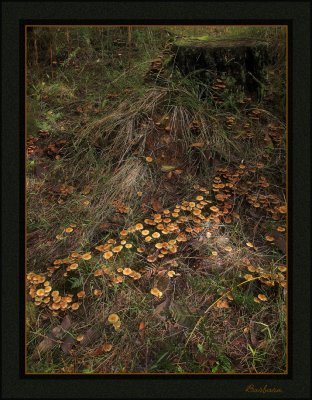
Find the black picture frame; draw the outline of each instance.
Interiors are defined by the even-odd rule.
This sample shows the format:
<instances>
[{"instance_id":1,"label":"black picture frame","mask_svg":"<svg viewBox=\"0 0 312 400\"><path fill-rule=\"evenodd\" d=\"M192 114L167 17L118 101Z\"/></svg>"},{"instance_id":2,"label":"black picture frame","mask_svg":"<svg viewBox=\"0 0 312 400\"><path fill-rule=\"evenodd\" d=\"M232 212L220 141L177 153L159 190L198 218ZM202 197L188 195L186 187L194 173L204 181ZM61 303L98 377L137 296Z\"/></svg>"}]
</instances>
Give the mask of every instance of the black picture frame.
<instances>
[{"instance_id":1,"label":"black picture frame","mask_svg":"<svg viewBox=\"0 0 312 400\"><path fill-rule=\"evenodd\" d=\"M277 1L273 2L241 1L143 2L139 1L89 2L40 2L4 1L2 5L2 142L1 150L2 220L1 282L2 310L2 398L191 398L211 398L222 399L259 398L308 399L311 395L311 272L310 210L311 170L310 148L311 106L311 5L309 1ZM23 340L24 313L23 309L24 289L25 216L24 159L24 139L23 32L24 25L32 23L53 24L76 24L83 20L84 24L108 23L121 24L251 24L258 23L287 24L289 28L289 135L288 139L289 199L289 253L290 275L289 312L290 366L288 375L244 376L116 376L28 376L23 373L22 367L24 355ZM252 385L255 390L248 390Z\"/></svg>"}]
</instances>

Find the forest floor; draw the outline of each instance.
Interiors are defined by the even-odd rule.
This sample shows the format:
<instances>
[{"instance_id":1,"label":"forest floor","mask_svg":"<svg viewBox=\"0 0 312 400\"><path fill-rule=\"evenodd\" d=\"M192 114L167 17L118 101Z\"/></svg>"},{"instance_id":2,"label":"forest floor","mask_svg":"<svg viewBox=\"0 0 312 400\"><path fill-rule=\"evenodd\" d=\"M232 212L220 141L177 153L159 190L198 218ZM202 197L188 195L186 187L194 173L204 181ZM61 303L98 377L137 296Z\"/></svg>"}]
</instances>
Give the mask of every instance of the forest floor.
<instances>
[{"instance_id":1,"label":"forest floor","mask_svg":"<svg viewBox=\"0 0 312 400\"><path fill-rule=\"evenodd\" d=\"M65 54L44 65L33 63L27 68L27 127L26 150L27 240L26 318L27 373L286 373L287 272L286 246L287 214L286 187L286 115L282 88L286 86L276 65L269 65L260 96L251 96L236 87L230 77L218 75L209 87L193 79L183 76L170 64L172 37L167 33L160 33L156 40L154 36L133 36L131 45L117 37L107 47L75 46L76 36L65 36L72 48ZM218 31L210 34L220 36Z\"/></svg>"}]
</instances>

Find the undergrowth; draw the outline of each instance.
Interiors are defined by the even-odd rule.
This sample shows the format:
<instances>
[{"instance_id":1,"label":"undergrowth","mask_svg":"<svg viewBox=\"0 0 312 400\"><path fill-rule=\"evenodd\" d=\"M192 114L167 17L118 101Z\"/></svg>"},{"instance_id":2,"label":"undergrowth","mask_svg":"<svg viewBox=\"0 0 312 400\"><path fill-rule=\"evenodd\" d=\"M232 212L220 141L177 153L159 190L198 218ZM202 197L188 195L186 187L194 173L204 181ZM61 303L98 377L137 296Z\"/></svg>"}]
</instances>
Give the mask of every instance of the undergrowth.
<instances>
[{"instance_id":1,"label":"undergrowth","mask_svg":"<svg viewBox=\"0 0 312 400\"><path fill-rule=\"evenodd\" d=\"M27 373L284 373L286 369L286 299L287 291L285 165L286 160L284 91L285 85L282 32L276 28L200 27L116 28L34 28L28 33L27 102L27 280L26 328L27 338ZM201 40L247 36L269 41L271 51L277 54L274 65L267 66L266 80L259 97L251 96L236 85L231 77L215 74L209 84L193 76L182 76L171 62L170 46L174 40L193 36Z\"/></svg>"}]
</instances>

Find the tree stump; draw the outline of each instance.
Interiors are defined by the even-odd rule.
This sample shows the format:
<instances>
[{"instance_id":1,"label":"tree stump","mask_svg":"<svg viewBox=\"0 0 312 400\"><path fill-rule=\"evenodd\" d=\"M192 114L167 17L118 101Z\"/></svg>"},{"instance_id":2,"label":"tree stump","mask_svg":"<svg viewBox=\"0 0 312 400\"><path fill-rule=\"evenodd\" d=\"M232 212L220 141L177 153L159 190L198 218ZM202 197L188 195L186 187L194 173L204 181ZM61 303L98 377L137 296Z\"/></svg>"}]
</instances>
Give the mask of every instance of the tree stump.
<instances>
[{"instance_id":1,"label":"tree stump","mask_svg":"<svg viewBox=\"0 0 312 400\"><path fill-rule=\"evenodd\" d=\"M217 39L213 40L209 39L197 39L181 40L174 43L172 49L174 53L173 60L173 65L177 67L183 75L195 76L205 83L209 85L216 76L224 75L229 76L235 79L235 84L241 86L247 93L256 93L264 78L263 68L268 62L268 43L255 39L241 39Z\"/></svg>"}]
</instances>

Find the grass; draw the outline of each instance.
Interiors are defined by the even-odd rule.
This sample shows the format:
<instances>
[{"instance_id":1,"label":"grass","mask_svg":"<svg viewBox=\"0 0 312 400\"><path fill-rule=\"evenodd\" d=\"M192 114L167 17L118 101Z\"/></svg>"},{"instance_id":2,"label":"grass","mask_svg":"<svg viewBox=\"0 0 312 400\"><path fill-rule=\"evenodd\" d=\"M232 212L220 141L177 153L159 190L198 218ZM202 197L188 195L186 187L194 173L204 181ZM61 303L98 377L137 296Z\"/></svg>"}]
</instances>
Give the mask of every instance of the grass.
<instances>
[{"instance_id":1,"label":"grass","mask_svg":"<svg viewBox=\"0 0 312 400\"><path fill-rule=\"evenodd\" d=\"M43 276L60 296L72 295L79 308L76 312L68 306L64 312L41 306L42 299L29 296L27 304L27 373L235 373L284 372L286 363L285 256L275 241L269 242L264 238L285 223L285 136L284 88L282 56L280 62L268 67L267 80L259 97L248 99L248 95L238 88L231 77L221 77L225 87L221 91L193 76L181 76L170 62L171 54L165 51L175 38L196 37L214 38L251 36L267 40L274 51L282 54L281 31L271 29L226 27L168 27L164 28L101 29L82 28L53 30L38 28L29 37L27 123L27 227L28 233L27 272ZM151 233L160 232L160 242L175 240L177 235L145 222L166 210L187 217L195 210L185 202L197 202L197 195L203 195L206 202L200 213L206 219L178 221L180 229L199 227L199 232L189 231L186 242L177 242L177 251L151 262L146 257L153 254L157 240ZM107 243L111 238L119 243L123 240L132 245L106 260L96 247ZM146 241L140 230L121 235L124 230L139 223L149 230L150 242ZM42 341L60 329L60 337L44 350ZM151 75L151 63L160 58L163 64L162 69ZM121 323L120 329L107 321L110 314L117 314ZM121 272L127 267L141 276L136 280ZM164 294L159 298L149 292L156 287ZM28 290L44 286L33 283L30 275ZM70 319L70 325L61 329L66 314ZM52 48L52 63L45 50ZM112 344L112 349L105 351L102 344ZM137 247L145 247L145 253L138 253ZM220 211L210 211L211 206L217 206ZM78 268L67 269L77 262ZM83 290L85 297L76 297ZM181 217L171 216L173 222ZM176 274L169 278L168 271Z\"/></svg>"}]
</instances>

